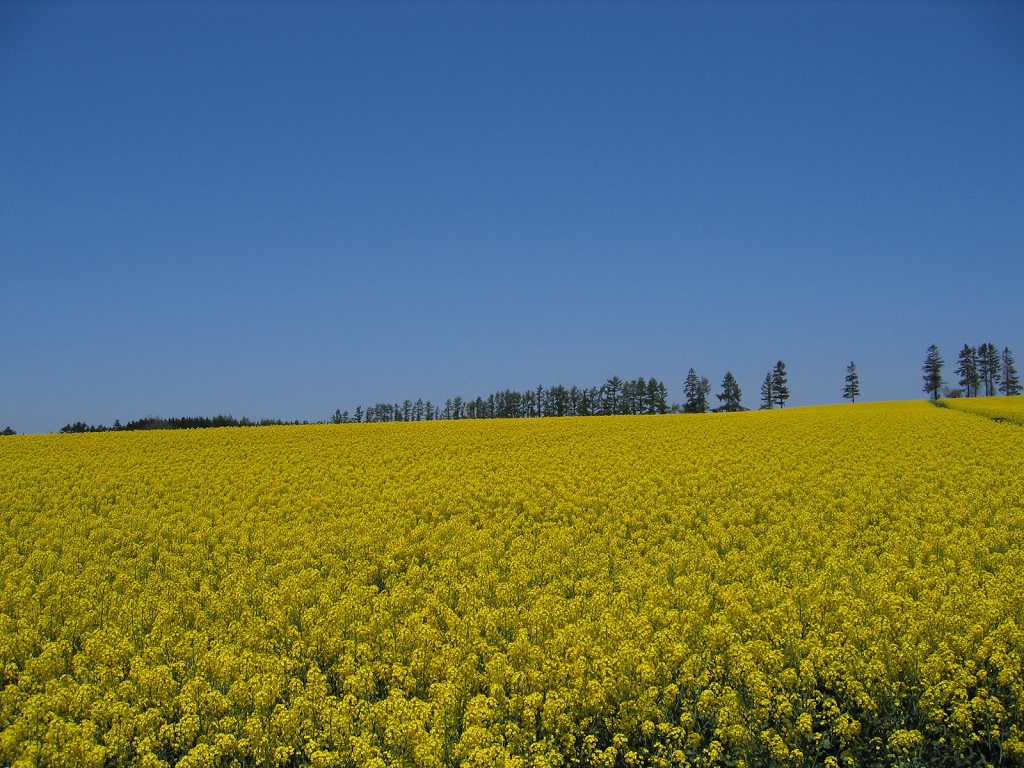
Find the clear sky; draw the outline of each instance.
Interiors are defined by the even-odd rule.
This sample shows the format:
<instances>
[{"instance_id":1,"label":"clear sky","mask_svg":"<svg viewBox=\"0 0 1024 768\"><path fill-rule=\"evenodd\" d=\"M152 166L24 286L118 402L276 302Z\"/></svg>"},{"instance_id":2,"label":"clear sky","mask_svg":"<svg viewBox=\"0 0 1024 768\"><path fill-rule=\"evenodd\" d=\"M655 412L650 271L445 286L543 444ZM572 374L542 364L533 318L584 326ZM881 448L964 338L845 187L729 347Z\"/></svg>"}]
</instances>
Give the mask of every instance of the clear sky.
<instances>
[{"instance_id":1,"label":"clear sky","mask_svg":"<svg viewBox=\"0 0 1024 768\"><path fill-rule=\"evenodd\" d=\"M759 383L778 359L787 362L793 405L839 402L846 363L856 361L865 400L923 398L921 368L928 344L939 344L951 379L958 347L987 341L1012 348L1024 369L1024 3L874 3L552 3L1 2L0 17L0 424L24 432L57 431L63 424L193 415L318 420L357 406L557 385L597 386L613 375L662 379L677 402L690 366L718 387L727 369L737 375L747 406L757 407Z\"/></svg>"}]
</instances>

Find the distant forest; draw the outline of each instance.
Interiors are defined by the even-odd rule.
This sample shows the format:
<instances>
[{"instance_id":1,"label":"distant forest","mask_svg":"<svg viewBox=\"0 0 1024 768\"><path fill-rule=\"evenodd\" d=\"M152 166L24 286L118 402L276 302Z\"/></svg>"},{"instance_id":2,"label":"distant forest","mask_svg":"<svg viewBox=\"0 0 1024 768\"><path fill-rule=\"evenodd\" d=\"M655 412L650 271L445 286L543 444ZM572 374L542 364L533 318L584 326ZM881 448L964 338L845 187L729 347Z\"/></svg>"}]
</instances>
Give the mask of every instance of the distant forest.
<instances>
[{"instance_id":1,"label":"distant forest","mask_svg":"<svg viewBox=\"0 0 1024 768\"><path fill-rule=\"evenodd\" d=\"M654 378L626 380L614 375L598 388L556 385L521 391L507 389L476 399L450 398L439 404L419 398L398 403L377 403L368 407L358 406L351 412L337 409L328 421L333 424L439 420L727 412L744 411L741 388L731 372L727 372L716 395L718 407L712 407L710 381L691 368L684 383L684 402L669 404L666 384ZM986 343L975 347L965 344L958 354L958 387L950 387L941 374L945 363L935 344L928 348L924 367L924 389L933 400L942 397L962 397L1021 394L1022 389L1011 350ZM80 421L61 427L61 433L258 426L312 423L307 421L258 420L221 415L213 417L164 418L151 416L125 423L116 420L112 426L90 425ZM760 409L782 408L790 396L785 362L779 361L766 374L760 388ZM852 360L847 368L841 397L854 401L861 395L859 375ZM12 435L17 433L8 426L1 434Z\"/></svg>"},{"instance_id":2,"label":"distant forest","mask_svg":"<svg viewBox=\"0 0 1024 768\"><path fill-rule=\"evenodd\" d=\"M380 403L364 408L358 405L353 413L337 410L331 418L331 423L342 423L504 418L521 418L569 416L662 414L672 412L667 402L667 387L655 378L625 381L614 375L600 387L582 388L574 386L567 388L563 385L543 386L521 392L506 389L487 396L466 400L459 396L446 400L443 405L420 399L398 403Z\"/></svg>"},{"instance_id":3,"label":"distant forest","mask_svg":"<svg viewBox=\"0 0 1024 768\"><path fill-rule=\"evenodd\" d=\"M566 416L627 415L747 410L740 403L742 394L732 373L726 374L718 408L711 408L708 398L711 390L708 380L697 376L691 368L685 385L686 401L683 405L668 402L668 390L664 383L654 378L626 380L614 375L599 387L540 386L522 392L506 389L487 396L467 399L457 396L438 404L420 398L399 403L377 403L368 407L357 406L353 412L338 410L327 420L313 423L359 423L498 418L524 418ZM312 423L305 421L259 420L220 415L214 417L163 418L152 416L124 423L116 420L112 426L88 424L80 421L61 427L61 433L75 433L164 429L191 429L236 426L257 426Z\"/></svg>"},{"instance_id":4,"label":"distant forest","mask_svg":"<svg viewBox=\"0 0 1024 768\"><path fill-rule=\"evenodd\" d=\"M298 421L289 422L273 419L264 419L257 422L247 418L237 419L229 415L219 415L214 417L197 417L165 418L150 416L122 424L117 419L112 426L98 425L89 425L83 422L68 424L61 428L61 433L76 433L165 429L192 429L222 427L259 426L294 424L306 424L311 423Z\"/></svg>"},{"instance_id":5,"label":"distant forest","mask_svg":"<svg viewBox=\"0 0 1024 768\"><path fill-rule=\"evenodd\" d=\"M582 389L576 386L569 388L559 385L518 392L506 389L483 398L465 400L459 396L446 400L443 404L435 404L429 400L406 400L401 403L379 403L365 408L359 406L352 412L337 410L329 420L314 423L346 423L444 420L475 418L523 418L549 416L652 414L680 412L688 408L667 404L667 387L659 380L639 378L628 382L615 375L601 386ZM164 418L152 416L124 423L117 421L111 426L74 422L61 428L61 433L75 433L164 429L191 429L236 426L258 426L312 423L305 421L288 422L274 419L253 420L222 415L211 418L202 417ZM700 408L691 404L695 413Z\"/></svg>"}]
</instances>

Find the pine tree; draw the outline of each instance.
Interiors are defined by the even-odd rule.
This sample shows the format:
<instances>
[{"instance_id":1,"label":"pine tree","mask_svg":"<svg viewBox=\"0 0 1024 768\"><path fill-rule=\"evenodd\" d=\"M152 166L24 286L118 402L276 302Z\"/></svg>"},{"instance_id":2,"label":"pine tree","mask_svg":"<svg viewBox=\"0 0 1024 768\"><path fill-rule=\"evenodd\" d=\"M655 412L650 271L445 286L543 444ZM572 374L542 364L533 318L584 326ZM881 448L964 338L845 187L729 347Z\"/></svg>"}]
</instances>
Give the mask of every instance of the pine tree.
<instances>
[{"instance_id":1,"label":"pine tree","mask_svg":"<svg viewBox=\"0 0 1024 768\"><path fill-rule=\"evenodd\" d=\"M669 409L668 402L668 394L667 387L664 382L659 381L657 385L656 402L657 413L662 414L667 414Z\"/></svg>"},{"instance_id":2,"label":"pine tree","mask_svg":"<svg viewBox=\"0 0 1024 768\"><path fill-rule=\"evenodd\" d=\"M944 362L941 357L938 347L934 344L929 346L926 355L926 360L923 367L925 384L924 391L930 394L932 400L937 400L943 383L941 373Z\"/></svg>"},{"instance_id":3,"label":"pine tree","mask_svg":"<svg viewBox=\"0 0 1024 768\"><path fill-rule=\"evenodd\" d=\"M762 382L760 391L761 397L761 409L772 409L775 402L775 397L774 393L772 372L770 370L766 375L764 381Z\"/></svg>"},{"instance_id":4,"label":"pine tree","mask_svg":"<svg viewBox=\"0 0 1024 768\"><path fill-rule=\"evenodd\" d=\"M716 395L717 399L723 403L717 410L721 412L735 412L743 410L741 403L742 394L737 381L731 372L727 372L722 383L722 392Z\"/></svg>"},{"instance_id":5,"label":"pine tree","mask_svg":"<svg viewBox=\"0 0 1024 768\"><path fill-rule=\"evenodd\" d=\"M659 413L659 384L658 380L653 378L647 381L646 387L642 397L643 412L651 415Z\"/></svg>"},{"instance_id":6,"label":"pine tree","mask_svg":"<svg viewBox=\"0 0 1024 768\"><path fill-rule=\"evenodd\" d=\"M978 346L978 376L985 389L985 396L993 396L996 392L1000 377L1000 355L994 344L985 343Z\"/></svg>"},{"instance_id":7,"label":"pine tree","mask_svg":"<svg viewBox=\"0 0 1024 768\"><path fill-rule=\"evenodd\" d=\"M960 376L959 383L967 397L977 396L979 387L978 353L975 348L965 344L958 354L958 365L955 372Z\"/></svg>"},{"instance_id":8,"label":"pine tree","mask_svg":"<svg viewBox=\"0 0 1024 768\"><path fill-rule=\"evenodd\" d=\"M1021 383L1015 365L1015 361L1009 348L1005 347L1001 355L1002 371L1002 380L999 386L999 391L1008 396L1019 395L1022 393Z\"/></svg>"},{"instance_id":9,"label":"pine tree","mask_svg":"<svg viewBox=\"0 0 1024 768\"><path fill-rule=\"evenodd\" d=\"M846 369L845 384L843 388L843 397L850 400L855 403L856 397L860 395L859 375L856 370L855 364L852 360Z\"/></svg>"},{"instance_id":10,"label":"pine tree","mask_svg":"<svg viewBox=\"0 0 1024 768\"><path fill-rule=\"evenodd\" d=\"M623 386L621 378L617 376L612 376L602 387L600 393L602 414L607 415L615 415L620 413L620 409Z\"/></svg>"},{"instance_id":11,"label":"pine tree","mask_svg":"<svg viewBox=\"0 0 1024 768\"><path fill-rule=\"evenodd\" d=\"M786 400L791 396L787 385L788 379L784 362L779 360L771 374L772 380L772 389L774 401L778 403L782 409Z\"/></svg>"},{"instance_id":12,"label":"pine tree","mask_svg":"<svg viewBox=\"0 0 1024 768\"><path fill-rule=\"evenodd\" d=\"M700 409L700 400L701 380L698 376L694 368L690 368L684 385L684 394L686 399L683 408L683 413L697 413L702 412Z\"/></svg>"},{"instance_id":13,"label":"pine tree","mask_svg":"<svg viewBox=\"0 0 1024 768\"><path fill-rule=\"evenodd\" d=\"M712 388L709 379L702 376L699 383L697 404L699 413L707 413L710 409L709 401L708 399L711 393Z\"/></svg>"}]
</instances>

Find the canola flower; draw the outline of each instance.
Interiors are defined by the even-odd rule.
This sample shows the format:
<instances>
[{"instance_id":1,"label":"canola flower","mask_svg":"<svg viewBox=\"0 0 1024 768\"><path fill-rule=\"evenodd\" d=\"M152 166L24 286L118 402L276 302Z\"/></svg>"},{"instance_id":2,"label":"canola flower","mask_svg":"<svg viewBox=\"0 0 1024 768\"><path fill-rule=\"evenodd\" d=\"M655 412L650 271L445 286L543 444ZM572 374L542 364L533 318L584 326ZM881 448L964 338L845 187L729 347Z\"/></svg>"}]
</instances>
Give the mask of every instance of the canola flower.
<instances>
[{"instance_id":1,"label":"canola flower","mask_svg":"<svg viewBox=\"0 0 1024 768\"><path fill-rule=\"evenodd\" d=\"M991 397L979 397L946 399L939 401L941 405L958 410L999 421L1004 421L1024 425L1024 396L995 396Z\"/></svg>"},{"instance_id":2,"label":"canola flower","mask_svg":"<svg viewBox=\"0 0 1024 768\"><path fill-rule=\"evenodd\" d=\"M0 764L19 766L605 766L1018 765L1024 762L1024 608L1024 429L920 401L709 415L403 423L8 437L0 447Z\"/></svg>"}]
</instances>

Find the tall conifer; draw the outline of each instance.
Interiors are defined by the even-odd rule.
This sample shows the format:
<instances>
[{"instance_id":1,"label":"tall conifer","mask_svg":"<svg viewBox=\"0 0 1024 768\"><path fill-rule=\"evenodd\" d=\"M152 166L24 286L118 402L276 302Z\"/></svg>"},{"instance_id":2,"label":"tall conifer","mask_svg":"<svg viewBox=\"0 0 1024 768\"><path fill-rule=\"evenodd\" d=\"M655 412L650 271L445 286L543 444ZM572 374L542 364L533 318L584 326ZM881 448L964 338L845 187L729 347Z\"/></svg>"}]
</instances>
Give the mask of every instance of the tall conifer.
<instances>
[{"instance_id":1,"label":"tall conifer","mask_svg":"<svg viewBox=\"0 0 1024 768\"><path fill-rule=\"evenodd\" d=\"M734 412L743 410L741 403L742 394L737 381L731 372L727 372L722 383L722 392L716 395L717 399L723 403L717 410L723 412Z\"/></svg>"},{"instance_id":2,"label":"tall conifer","mask_svg":"<svg viewBox=\"0 0 1024 768\"><path fill-rule=\"evenodd\" d=\"M760 389L761 401L761 409L772 409L776 401L775 400L772 372L768 371L762 384Z\"/></svg>"},{"instance_id":3,"label":"tall conifer","mask_svg":"<svg viewBox=\"0 0 1024 768\"><path fill-rule=\"evenodd\" d=\"M857 373L855 364L852 360L846 369L845 383L843 389L843 397L855 403L856 397L860 395L859 375Z\"/></svg>"},{"instance_id":4,"label":"tall conifer","mask_svg":"<svg viewBox=\"0 0 1024 768\"><path fill-rule=\"evenodd\" d=\"M924 391L930 394L932 400L937 400L943 383L941 372L944 364L937 345L933 344L929 346L926 355L926 359L922 369L924 373Z\"/></svg>"},{"instance_id":5,"label":"tall conifer","mask_svg":"<svg viewBox=\"0 0 1024 768\"><path fill-rule=\"evenodd\" d=\"M960 376L959 383L967 397L977 396L979 387L978 356L977 350L969 345L965 344L958 354L958 366L955 372Z\"/></svg>"},{"instance_id":6,"label":"tall conifer","mask_svg":"<svg viewBox=\"0 0 1024 768\"><path fill-rule=\"evenodd\" d=\"M1022 391L1020 380L1015 365L1015 361L1009 348L1005 347L1001 355L1002 371L1002 380L999 386L999 391L1006 395L1020 395Z\"/></svg>"},{"instance_id":7,"label":"tall conifer","mask_svg":"<svg viewBox=\"0 0 1024 768\"><path fill-rule=\"evenodd\" d=\"M978 376L985 389L985 396L993 396L996 392L1000 377L1001 362L999 353L995 345L991 343L983 343L978 348Z\"/></svg>"},{"instance_id":8,"label":"tall conifer","mask_svg":"<svg viewBox=\"0 0 1024 768\"><path fill-rule=\"evenodd\" d=\"M778 405L783 409L785 401L789 399L790 395L788 387L788 378L785 363L781 360L776 363L771 375L773 398Z\"/></svg>"}]
</instances>

